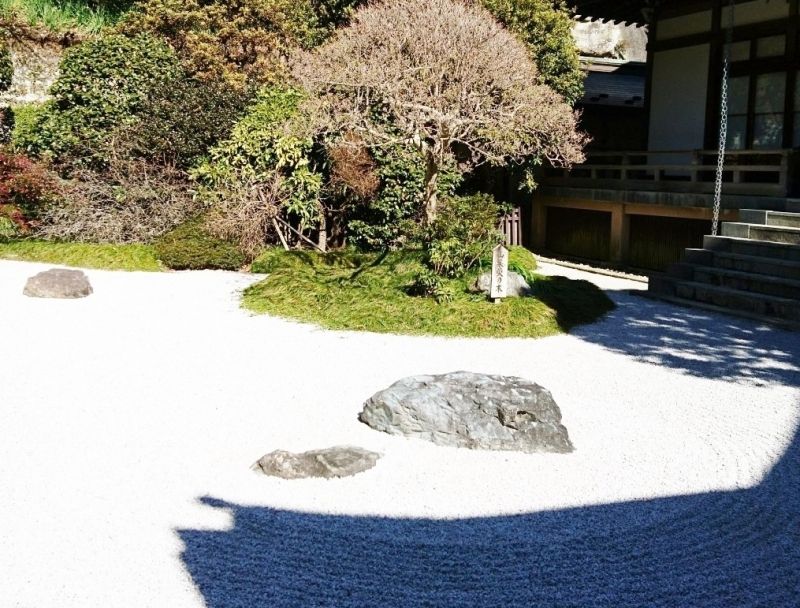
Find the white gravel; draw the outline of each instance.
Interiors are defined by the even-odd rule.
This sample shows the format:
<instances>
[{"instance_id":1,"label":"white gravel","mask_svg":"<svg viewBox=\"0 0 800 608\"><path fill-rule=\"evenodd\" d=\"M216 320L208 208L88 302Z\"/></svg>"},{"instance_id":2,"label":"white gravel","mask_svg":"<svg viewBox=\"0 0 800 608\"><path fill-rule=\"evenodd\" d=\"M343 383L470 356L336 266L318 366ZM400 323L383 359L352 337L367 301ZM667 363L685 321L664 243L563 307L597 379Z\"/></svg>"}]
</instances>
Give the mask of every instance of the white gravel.
<instances>
[{"instance_id":1,"label":"white gravel","mask_svg":"<svg viewBox=\"0 0 800 608\"><path fill-rule=\"evenodd\" d=\"M335 606L795 606L800 588L800 448L795 434L800 418L800 335L741 320L649 301L626 293L643 284L544 264L543 271L591 280L608 290L620 307L602 321L565 335L537 340L441 339L329 331L241 311L237 293L257 278L232 272L128 273L88 271L95 293L82 301L38 300L21 295L26 278L51 266L0 260L0 608ZM577 451L568 455L529 455L444 448L374 432L355 419L365 398L405 375L463 370L525 376L551 389ZM280 448L298 451L350 443L385 454L374 469L349 479L285 481L252 474L248 467L264 453Z\"/></svg>"}]
</instances>

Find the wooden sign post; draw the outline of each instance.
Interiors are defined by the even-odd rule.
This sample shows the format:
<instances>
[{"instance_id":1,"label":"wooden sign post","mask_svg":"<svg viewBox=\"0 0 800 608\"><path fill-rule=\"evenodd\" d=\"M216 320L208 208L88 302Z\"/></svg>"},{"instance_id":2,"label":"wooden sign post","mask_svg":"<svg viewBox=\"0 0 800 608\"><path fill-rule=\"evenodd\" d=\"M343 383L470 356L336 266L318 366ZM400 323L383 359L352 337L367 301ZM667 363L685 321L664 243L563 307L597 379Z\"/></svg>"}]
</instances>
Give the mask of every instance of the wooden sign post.
<instances>
[{"instance_id":1,"label":"wooden sign post","mask_svg":"<svg viewBox=\"0 0 800 608\"><path fill-rule=\"evenodd\" d=\"M490 296L495 303L499 303L501 298L507 297L508 273L508 260L509 252L502 244L498 244L493 250L490 290Z\"/></svg>"}]
</instances>

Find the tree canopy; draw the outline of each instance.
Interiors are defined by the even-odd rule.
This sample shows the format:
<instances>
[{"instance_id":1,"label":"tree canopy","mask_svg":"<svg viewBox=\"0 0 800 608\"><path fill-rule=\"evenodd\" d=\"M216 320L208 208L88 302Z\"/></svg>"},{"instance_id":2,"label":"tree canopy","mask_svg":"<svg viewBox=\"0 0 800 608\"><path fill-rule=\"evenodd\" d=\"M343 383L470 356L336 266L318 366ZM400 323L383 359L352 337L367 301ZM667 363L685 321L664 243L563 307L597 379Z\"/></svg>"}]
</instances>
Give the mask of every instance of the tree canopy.
<instances>
[{"instance_id":1,"label":"tree canopy","mask_svg":"<svg viewBox=\"0 0 800 608\"><path fill-rule=\"evenodd\" d=\"M437 180L442 167L454 161L466 169L485 163L501 166L513 162L536 162L543 159L559 166L581 161L585 138L577 129L576 115L560 95L540 81L538 71L525 45L498 22L484 7L460 0L405 0L367 5L356 11L349 26L339 30L328 42L302 56L294 68L294 75L310 94L308 111L320 130L330 135L355 133L371 146L391 145L401 141L413 144L423 152L426 164L425 207L428 222L436 218Z\"/></svg>"}]
</instances>

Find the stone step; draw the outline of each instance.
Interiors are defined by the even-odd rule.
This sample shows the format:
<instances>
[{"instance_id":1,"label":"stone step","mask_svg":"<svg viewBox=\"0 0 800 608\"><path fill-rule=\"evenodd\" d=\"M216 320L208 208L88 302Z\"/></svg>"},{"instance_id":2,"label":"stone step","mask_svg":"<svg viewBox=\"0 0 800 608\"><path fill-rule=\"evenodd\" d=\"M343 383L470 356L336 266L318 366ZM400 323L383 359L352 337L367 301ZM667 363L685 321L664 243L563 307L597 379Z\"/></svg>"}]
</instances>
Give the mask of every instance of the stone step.
<instances>
[{"instance_id":1,"label":"stone step","mask_svg":"<svg viewBox=\"0 0 800 608\"><path fill-rule=\"evenodd\" d=\"M789 320L766 316L739 310L732 310L712 304L665 295L642 290L631 290L630 294L641 296L650 299L668 302L680 306L693 308L710 311L719 314L724 314L751 319L762 323L775 325L792 330L800 330L800 322L794 322Z\"/></svg>"},{"instance_id":2,"label":"stone step","mask_svg":"<svg viewBox=\"0 0 800 608\"><path fill-rule=\"evenodd\" d=\"M700 264L728 270L733 270L746 273L751 273L791 280L800 281L800 262L796 262L721 252L710 252L711 263L707 264L700 262Z\"/></svg>"},{"instance_id":3,"label":"stone step","mask_svg":"<svg viewBox=\"0 0 800 608\"><path fill-rule=\"evenodd\" d=\"M717 286L727 287L735 290L759 293L781 297L800 300L800 281L758 274L707 266L688 264L676 264L668 270L670 275L689 281Z\"/></svg>"},{"instance_id":4,"label":"stone step","mask_svg":"<svg viewBox=\"0 0 800 608\"><path fill-rule=\"evenodd\" d=\"M800 213L783 212L764 210L743 209L739 211L739 223L757 224L771 226L779 226L796 228L800 228Z\"/></svg>"},{"instance_id":5,"label":"stone step","mask_svg":"<svg viewBox=\"0 0 800 608\"><path fill-rule=\"evenodd\" d=\"M721 225L721 235L747 239L791 244L800 245L800 228L787 227L783 226L770 226L759 224L752 224L740 222L723 222Z\"/></svg>"},{"instance_id":6,"label":"stone step","mask_svg":"<svg viewBox=\"0 0 800 608\"><path fill-rule=\"evenodd\" d=\"M767 320L784 321L800 324L800 300L758 293L744 291L692 281L684 280L673 276L662 275L651 277L648 290L649 294L656 297L672 298L716 306L733 313L745 313L762 317Z\"/></svg>"},{"instance_id":7,"label":"stone step","mask_svg":"<svg viewBox=\"0 0 800 608\"><path fill-rule=\"evenodd\" d=\"M774 259L800 263L800 245L762 241L726 236L712 236L708 235L703 237L703 249L710 250L715 253L719 252Z\"/></svg>"}]
</instances>

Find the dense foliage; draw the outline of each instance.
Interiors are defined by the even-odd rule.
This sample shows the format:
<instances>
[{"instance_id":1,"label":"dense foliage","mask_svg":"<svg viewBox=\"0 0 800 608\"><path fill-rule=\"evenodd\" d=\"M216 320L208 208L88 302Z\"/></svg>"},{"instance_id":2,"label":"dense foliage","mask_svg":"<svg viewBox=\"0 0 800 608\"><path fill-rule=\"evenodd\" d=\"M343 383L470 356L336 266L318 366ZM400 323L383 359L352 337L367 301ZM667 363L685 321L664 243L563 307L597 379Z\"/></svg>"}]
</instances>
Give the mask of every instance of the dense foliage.
<instances>
[{"instance_id":1,"label":"dense foliage","mask_svg":"<svg viewBox=\"0 0 800 608\"><path fill-rule=\"evenodd\" d=\"M236 240L249 255L254 256L260 251L269 235L273 234L279 217L284 221L293 220L299 233L319 224L322 212L320 198L324 179L314 162L312 151L315 142L309 137L298 136L285 126L290 122L304 120L297 110L304 95L291 87L264 87L247 113L235 126L229 139L211 151L210 160L194 172L195 178L207 186L205 197L215 208L210 224L217 235ZM293 237L290 232L285 238Z\"/></svg>"},{"instance_id":2,"label":"dense foliage","mask_svg":"<svg viewBox=\"0 0 800 608\"><path fill-rule=\"evenodd\" d=\"M452 0L408 0L367 5L356 11L350 25L337 31L329 41L301 58L293 73L309 94L305 109L314 119L315 132L327 136L352 132L373 148L410 141L424 157L424 205L427 222L433 221L437 215L438 180L445 166L455 163L463 172L485 163L501 166L519 162L529 167L543 160L566 166L581 160L585 137L577 131L577 118L568 104L549 87L538 83L540 77L526 47L498 23L488 11L475 4Z\"/></svg>"},{"instance_id":3,"label":"dense foliage","mask_svg":"<svg viewBox=\"0 0 800 608\"><path fill-rule=\"evenodd\" d=\"M191 75L208 80L225 80L232 86L242 89L250 82L262 83L278 81L283 77L285 60L294 47L311 45L320 37L319 24L310 0L141 0L120 26L122 31L132 35L147 32L165 39L178 54Z\"/></svg>"},{"instance_id":4,"label":"dense foliage","mask_svg":"<svg viewBox=\"0 0 800 608\"><path fill-rule=\"evenodd\" d=\"M489 195L478 194L470 196L455 196L445 199L435 220L426 227L424 239L427 265L438 275L454 278L462 276L490 253L493 247L503 241L498 229L498 225L501 209Z\"/></svg>"},{"instance_id":5,"label":"dense foliage","mask_svg":"<svg viewBox=\"0 0 800 608\"><path fill-rule=\"evenodd\" d=\"M113 153L135 158L145 159L158 164L188 170L204 159L211 148L227 137L246 105L247 98L224 83L211 81L200 81L183 73L174 78L156 84L147 99L143 100L135 118L122 124L113 134Z\"/></svg>"},{"instance_id":6,"label":"dense foliage","mask_svg":"<svg viewBox=\"0 0 800 608\"><path fill-rule=\"evenodd\" d=\"M415 250L398 263L404 281L385 293L425 295L444 304L463 300L461 284L497 242L498 205L487 195L458 196L482 184L463 180L480 166L513 164L523 171L540 162L569 163L579 159L583 136L575 131L575 116L568 105L580 92L580 76L564 0L390 0L382 3L344 0L74 0L74 6L114 20L132 6L116 27L76 36L81 43L66 51L51 102L16 108L8 155L28 176L36 173L58 182L58 194L20 203L21 188L2 194L17 179L0 174L0 236L35 228L38 236L51 240L117 244L152 243L166 265L175 268L239 268L273 244L289 249L353 246L395 257L397 249ZM324 259L350 264L353 258L344 255ZM22 154L43 158L45 165L34 164ZM519 263L531 273L534 263L527 258ZM3 83L3 52L0 48L0 88ZM31 4L56 5L55 0L36 0Z\"/></svg>"},{"instance_id":7,"label":"dense foliage","mask_svg":"<svg viewBox=\"0 0 800 608\"><path fill-rule=\"evenodd\" d=\"M28 139L19 140L19 145L29 150L52 157L56 162L73 162L81 166L102 164L104 146L114 129L132 120L141 110L145 102L159 86L180 77L179 64L174 54L165 43L144 35L129 37L118 35L107 35L86 42L67 51L61 65L61 73L51 90L53 97L39 117L34 128L27 130Z\"/></svg>"},{"instance_id":8,"label":"dense foliage","mask_svg":"<svg viewBox=\"0 0 800 608\"><path fill-rule=\"evenodd\" d=\"M10 135L10 142L13 149L20 153L34 153L36 150L36 144L39 140L38 127L39 123L43 120L43 116L47 109L47 105L34 103L14 107L12 113L12 129Z\"/></svg>"},{"instance_id":9,"label":"dense foliage","mask_svg":"<svg viewBox=\"0 0 800 608\"><path fill-rule=\"evenodd\" d=\"M579 53L572 36L572 12L565 0L481 0L482 4L491 11L494 16L525 43L538 68L542 81L564 97L567 102L572 104L582 96L584 76L579 63Z\"/></svg>"}]
</instances>

